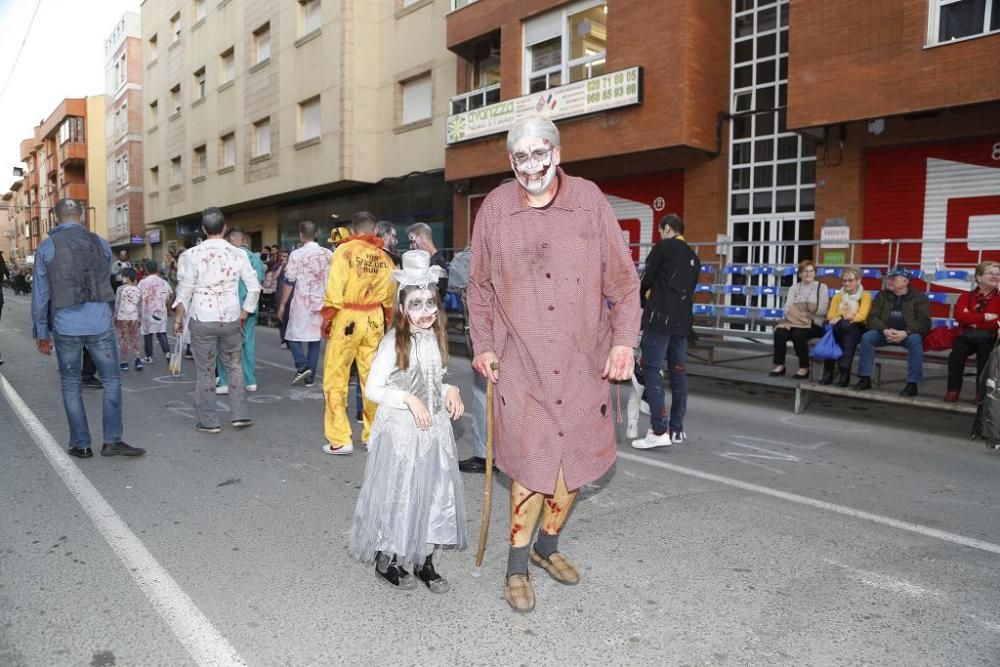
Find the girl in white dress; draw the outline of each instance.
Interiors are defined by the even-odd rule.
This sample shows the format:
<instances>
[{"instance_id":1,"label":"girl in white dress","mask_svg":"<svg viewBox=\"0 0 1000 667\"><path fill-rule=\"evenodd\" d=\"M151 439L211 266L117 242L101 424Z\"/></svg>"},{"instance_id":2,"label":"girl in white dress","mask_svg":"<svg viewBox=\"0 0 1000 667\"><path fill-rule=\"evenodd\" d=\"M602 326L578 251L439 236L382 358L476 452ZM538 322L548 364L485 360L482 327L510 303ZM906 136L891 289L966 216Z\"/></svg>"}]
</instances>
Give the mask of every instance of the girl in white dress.
<instances>
[{"instance_id":1,"label":"girl in white dress","mask_svg":"<svg viewBox=\"0 0 1000 667\"><path fill-rule=\"evenodd\" d=\"M447 360L446 316L438 301L437 282L445 271L431 264L428 252L416 249L403 254L402 269L392 273L399 286L393 316L393 326L379 345L365 388L366 397L379 406L372 426L365 476L355 510L349 545L350 555L365 562L375 561L375 575L396 588L406 590L416 588L418 578L434 593L444 593L450 584L436 572L432 560L436 545L464 549L466 544L462 480L457 464L456 444L450 420L460 418L465 410L457 388L443 383ZM413 563L416 578L406 570L407 563Z\"/></svg>"}]
</instances>

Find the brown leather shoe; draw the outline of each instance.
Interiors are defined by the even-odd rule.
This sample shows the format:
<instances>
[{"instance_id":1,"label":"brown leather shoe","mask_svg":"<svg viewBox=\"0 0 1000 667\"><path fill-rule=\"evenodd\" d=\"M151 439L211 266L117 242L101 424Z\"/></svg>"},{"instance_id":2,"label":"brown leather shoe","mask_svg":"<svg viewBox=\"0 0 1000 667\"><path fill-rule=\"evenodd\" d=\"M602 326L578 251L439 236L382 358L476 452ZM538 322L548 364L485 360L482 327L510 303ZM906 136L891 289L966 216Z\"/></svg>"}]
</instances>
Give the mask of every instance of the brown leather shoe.
<instances>
[{"instance_id":1,"label":"brown leather shoe","mask_svg":"<svg viewBox=\"0 0 1000 667\"><path fill-rule=\"evenodd\" d=\"M576 585L580 580L579 574L573 565L560 553L556 552L545 558L540 555L532 548L530 552L530 559L533 564L543 569L556 581L565 585Z\"/></svg>"},{"instance_id":2,"label":"brown leather shoe","mask_svg":"<svg viewBox=\"0 0 1000 667\"><path fill-rule=\"evenodd\" d=\"M535 598L532 586L530 580L530 575L526 574L516 574L507 577L504 588L504 596L511 608L518 613L527 613L532 611L535 606Z\"/></svg>"}]
</instances>

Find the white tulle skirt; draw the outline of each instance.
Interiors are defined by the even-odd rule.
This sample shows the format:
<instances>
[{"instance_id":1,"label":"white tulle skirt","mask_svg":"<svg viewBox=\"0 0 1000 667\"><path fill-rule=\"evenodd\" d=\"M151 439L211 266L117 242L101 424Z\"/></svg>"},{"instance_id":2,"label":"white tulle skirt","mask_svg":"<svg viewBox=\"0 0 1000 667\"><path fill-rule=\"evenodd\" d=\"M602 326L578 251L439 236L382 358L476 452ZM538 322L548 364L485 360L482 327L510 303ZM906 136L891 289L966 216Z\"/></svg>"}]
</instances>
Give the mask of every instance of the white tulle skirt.
<instances>
[{"instance_id":1,"label":"white tulle skirt","mask_svg":"<svg viewBox=\"0 0 1000 667\"><path fill-rule=\"evenodd\" d=\"M377 551L393 554L402 562L422 563L437 544L462 549L466 548L465 515L462 480L457 465L457 452L451 422L443 409L434 415L431 429L419 431L409 410L379 406L372 426L364 480L355 509L349 544L349 554L362 561L372 562Z\"/></svg>"}]
</instances>

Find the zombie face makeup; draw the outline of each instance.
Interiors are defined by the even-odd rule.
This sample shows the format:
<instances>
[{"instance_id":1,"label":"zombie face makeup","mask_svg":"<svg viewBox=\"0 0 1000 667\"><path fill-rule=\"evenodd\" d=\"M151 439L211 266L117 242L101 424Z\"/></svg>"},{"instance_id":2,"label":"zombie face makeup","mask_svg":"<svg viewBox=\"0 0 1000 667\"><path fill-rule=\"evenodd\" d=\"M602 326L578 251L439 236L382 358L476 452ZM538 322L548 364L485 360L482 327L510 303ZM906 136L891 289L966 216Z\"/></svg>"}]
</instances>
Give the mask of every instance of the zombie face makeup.
<instances>
[{"instance_id":1,"label":"zombie face makeup","mask_svg":"<svg viewBox=\"0 0 1000 667\"><path fill-rule=\"evenodd\" d=\"M436 321L439 308L437 290L420 288L407 293L402 307L412 327L423 330L429 330Z\"/></svg>"},{"instance_id":2,"label":"zombie face makeup","mask_svg":"<svg viewBox=\"0 0 1000 667\"><path fill-rule=\"evenodd\" d=\"M408 238L410 249L421 249L420 238L417 234L409 234Z\"/></svg>"},{"instance_id":3,"label":"zombie face makeup","mask_svg":"<svg viewBox=\"0 0 1000 667\"><path fill-rule=\"evenodd\" d=\"M510 161L516 180L529 195L540 195L550 188L556 176L556 169L560 162L560 147L552 145L548 140L536 137L524 136L513 145L513 150L509 153Z\"/></svg>"}]
</instances>

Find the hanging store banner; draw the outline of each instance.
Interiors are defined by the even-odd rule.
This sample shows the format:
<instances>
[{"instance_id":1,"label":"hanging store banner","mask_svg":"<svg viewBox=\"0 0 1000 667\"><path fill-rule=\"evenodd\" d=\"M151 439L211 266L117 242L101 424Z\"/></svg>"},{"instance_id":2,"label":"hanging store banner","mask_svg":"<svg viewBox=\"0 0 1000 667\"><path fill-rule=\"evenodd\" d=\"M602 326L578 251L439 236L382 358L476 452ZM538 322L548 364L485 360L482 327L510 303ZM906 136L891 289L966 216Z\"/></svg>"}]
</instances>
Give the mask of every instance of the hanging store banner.
<instances>
[{"instance_id":1,"label":"hanging store banner","mask_svg":"<svg viewBox=\"0 0 1000 667\"><path fill-rule=\"evenodd\" d=\"M554 121L566 118L586 115L642 103L642 66L637 66L497 103L448 117L446 141L448 145L505 132L520 118L535 115L542 115Z\"/></svg>"}]
</instances>

